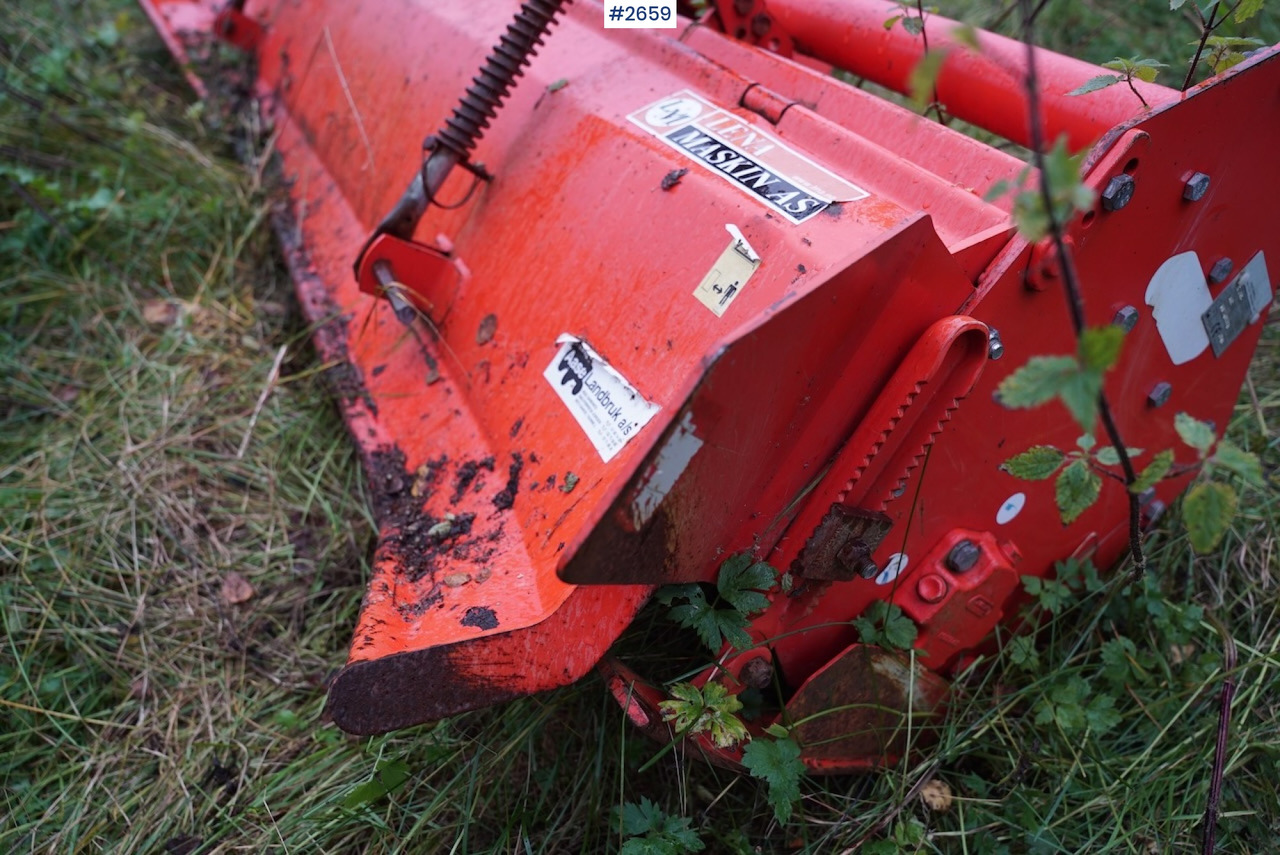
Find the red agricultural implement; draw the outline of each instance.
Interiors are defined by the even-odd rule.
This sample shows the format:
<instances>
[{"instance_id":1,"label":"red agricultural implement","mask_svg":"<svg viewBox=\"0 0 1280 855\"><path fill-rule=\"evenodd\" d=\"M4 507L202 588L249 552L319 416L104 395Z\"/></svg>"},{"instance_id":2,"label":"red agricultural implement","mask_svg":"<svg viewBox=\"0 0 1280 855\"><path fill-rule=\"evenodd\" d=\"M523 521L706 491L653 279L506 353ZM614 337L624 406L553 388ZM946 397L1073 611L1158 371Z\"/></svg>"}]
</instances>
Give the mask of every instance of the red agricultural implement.
<instances>
[{"instance_id":1,"label":"red agricultural implement","mask_svg":"<svg viewBox=\"0 0 1280 855\"><path fill-rule=\"evenodd\" d=\"M746 553L792 574L749 623L746 649L727 647L700 677L777 699L752 728L793 721L807 767L820 773L869 767L901 752L904 714L920 719L945 708L949 679L989 645L997 626L1016 624L1024 576L1044 576L1072 555L1110 566L1128 550L1127 491L1115 484L1069 526L1061 523L1052 481L1016 481L1000 464L1034 444L1074 448L1081 430L1060 403L1014 411L993 398L998 383L1032 356L1076 353L1058 255L1014 232L1009 197L986 201L993 184L1017 180L1024 161L832 76L833 66L903 92L925 46L920 35L884 22L902 10L886 0L721 0L697 21L681 17L674 29L607 30L597 2L418 0L141 0L198 86L215 37L254 57L253 88L284 177L280 239L370 479L381 535L347 664L330 687L329 711L351 733L384 732L568 684L598 665L635 723L667 734L656 706L663 696L607 653L659 585L713 582L726 558ZM1226 426L1273 294L1267 271L1279 254L1280 59L1272 48L1185 93L1139 81L1077 96L1067 94L1106 70L1043 50L1037 53L1044 135L1087 151L1084 176L1099 202L1064 225L1091 326L1117 324L1127 332L1122 357L1104 385L1126 442L1145 449L1179 448L1174 413ZM959 37L952 22L927 18L928 49L945 54L935 93L947 112L1022 146L1031 144L1024 45L987 33ZM914 657L862 644L851 622L877 600L895 603L919 630ZM1140 497L1145 522L1155 517L1194 477L1187 466ZM703 742L708 754L730 764L739 755Z\"/></svg>"}]
</instances>

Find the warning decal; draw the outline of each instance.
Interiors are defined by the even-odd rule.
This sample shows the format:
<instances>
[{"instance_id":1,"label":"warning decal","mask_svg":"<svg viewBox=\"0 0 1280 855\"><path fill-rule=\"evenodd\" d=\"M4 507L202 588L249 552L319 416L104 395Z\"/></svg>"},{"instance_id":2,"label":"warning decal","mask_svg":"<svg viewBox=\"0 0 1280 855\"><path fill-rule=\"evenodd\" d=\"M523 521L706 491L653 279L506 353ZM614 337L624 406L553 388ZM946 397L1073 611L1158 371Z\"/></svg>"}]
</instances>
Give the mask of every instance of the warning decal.
<instances>
[{"instance_id":1,"label":"warning decal","mask_svg":"<svg viewBox=\"0 0 1280 855\"><path fill-rule=\"evenodd\" d=\"M817 214L833 202L858 200L869 196L867 191L837 176L786 145L782 141L735 114L717 107L689 90L683 90L628 115L628 119L665 143L726 180L745 193L797 224Z\"/></svg>"},{"instance_id":2,"label":"warning decal","mask_svg":"<svg viewBox=\"0 0 1280 855\"><path fill-rule=\"evenodd\" d=\"M557 339L558 351L544 372L544 376L573 415L605 462L613 458L661 408L646 400L587 343L566 333Z\"/></svg>"}]
</instances>

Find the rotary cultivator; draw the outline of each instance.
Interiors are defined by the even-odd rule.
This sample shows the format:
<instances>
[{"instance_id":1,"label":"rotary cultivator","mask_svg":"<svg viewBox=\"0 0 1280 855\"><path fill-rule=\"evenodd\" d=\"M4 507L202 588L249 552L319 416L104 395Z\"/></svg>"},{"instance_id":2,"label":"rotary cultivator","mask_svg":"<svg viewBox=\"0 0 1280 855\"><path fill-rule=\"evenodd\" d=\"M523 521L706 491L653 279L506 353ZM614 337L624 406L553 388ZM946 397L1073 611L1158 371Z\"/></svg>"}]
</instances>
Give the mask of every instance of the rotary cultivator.
<instances>
[{"instance_id":1,"label":"rotary cultivator","mask_svg":"<svg viewBox=\"0 0 1280 855\"><path fill-rule=\"evenodd\" d=\"M950 114L1024 147L1033 145L1032 106L1047 139L1085 152L1082 178L1097 200L1065 221L1062 234L1083 291L1086 325L1124 330L1123 352L1104 387L1124 441L1147 452L1175 448L1174 467L1138 498L1146 525L1194 479L1196 455L1175 433L1175 412L1225 428L1272 299L1280 176L1271 147L1280 136L1280 57L1268 48L1186 93L1136 79L1083 95L1069 94L1107 70L1038 49L1039 105L1029 104L1025 45L929 15L921 30L884 24L902 8L884 0L723 0L667 29L607 29L597 2L431 0L141 0L198 89L212 73L197 62L220 39L252 57L251 90L284 177L277 231L371 484L380 538L348 661L330 687L329 712L344 731L381 733L569 684L598 666L632 722L667 740L662 691L608 653L660 585L692 609L719 580L748 614L694 682L759 694L752 733L786 723L813 773L869 769L905 751L905 717L926 728L945 711L950 681L1019 621L1024 576L1045 577L1073 556L1110 567L1129 550L1129 492L1113 483L1065 525L1053 479L1018 480L1001 465L1035 445L1075 450L1082 429L1060 401L1022 410L998 401L999 384L1032 357L1076 354L1061 257L1050 238L1029 242L1011 224L1012 196L991 189L1036 179L1022 159L843 81L833 67L904 93L926 49L942 59L933 97ZM915 631L913 652L865 644L852 622L878 603L894 604ZM712 760L734 766L741 752L692 735Z\"/></svg>"}]
</instances>

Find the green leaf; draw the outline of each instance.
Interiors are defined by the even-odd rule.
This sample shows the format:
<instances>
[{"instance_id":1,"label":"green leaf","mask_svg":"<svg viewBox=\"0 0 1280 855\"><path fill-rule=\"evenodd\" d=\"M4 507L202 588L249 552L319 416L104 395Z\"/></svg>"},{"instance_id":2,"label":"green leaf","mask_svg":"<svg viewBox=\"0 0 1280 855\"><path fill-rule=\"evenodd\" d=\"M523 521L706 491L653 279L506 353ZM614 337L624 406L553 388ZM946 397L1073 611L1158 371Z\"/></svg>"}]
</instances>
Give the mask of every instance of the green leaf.
<instances>
[{"instance_id":1,"label":"green leaf","mask_svg":"<svg viewBox=\"0 0 1280 855\"><path fill-rule=\"evenodd\" d=\"M694 735L707 732L718 747L730 748L747 737L746 727L736 714L743 706L737 695L729 693L723 684L713 681L705 684L701 689L690 683L684 682L673 684L669 690L672 697L658 703L664 720L671 723L679 734Z\"/></svg>"},{"instance_id":2,"label":"green leaf","mask_svg":"<svg viewBox=\"0 0 1280 855\"><path fill-rule=\"evenodd\" d=\"M1170 10L1175 11L1180 8L1187 0L1170 0Z\"/></svg>"},{"instance_id":3,"label":"green leaf","mask_svg":"<svg viewBox=\"0 0 1280 855\"><path fill-rule=\"evenodd\" d=\"M1234 19L1236 23L1243 23L1253 17L1261 11L1264 4L1264 0L1240 0L1235 12Z\"/></svg>"},{"instance_id":4,"label":"green leaf","mask_svg":"<svg viewBox=\"0 0 1280 855\"><path fill-rule=\"evenodd\" d=\"M1090 731L1097 735L1105 734L1121 722L1122 717L1115 709L1115 698L1108 694L1098 693L1089 701L1084 711L1085 719Z\"/></svg>"},{"instance_id":5,"label":"green leaf","mask_svg":"<svg viewBox=\"0 0 1280 855\"><path fill-rule=\"evenodd\" d=\"M343 809L354 810L378 800L399 788L410 776L410 769L403 761L396 759L382 759L377 762L371 779L356 786L341 802Z\"/></svg>"},{"instance_id":6,"label":"green leaf","mask_svg":"<svg viewBox=\"0 0 1280 855\"><path fill-rule=\"evenodd\" d=\"M858 631L862 643L903 650L910 649L914 644L918 634L918 629L913 621L903 613L899 606L882 600L872 602L852 624Z\"/></svg>"},{"instance_id":7,"label":"green leaf","mask_svg":"<svg viewBox=\"0 0 1280 855\"><path fill-rule=\"evenodd\" d=\"M640 804L626 803L613 809L615 818L623 833L630 837L619 850L623 855L677 855L681 853L700 852L706 847L691 827L689 818L669 815L646 797L642 797Z\"/></svg>"},{"instance_id":8,"label":"green leaf","mask_svg":"<svg viewBox=\"0 0 1280 855\"><path fill-rule=\"evenodd\" d=\"M958 24L950 31L951 38L957 43L967 48L976 52L980 52L981 48L977 29L972 25L964 22Z\"/></svg>"},{"instance_id":9,"label":"green leaf","mask_svg":"<svg viewBox=\"0 0 1280 855\"><path fill-rule=\"evenodd\" d=\"M724 609L714 609L707 601L701 585L693 583L677 586L669 586L661 590L658 596L660 603L670 606L675 599L685 599L686 603L673 606L668 616L680 625L693 629L708 648L714 652L718 652L726 640L739 649L750 647L753 641L745 629L748 624L746 617L736 610Z\"/></svg>"},{"instance_id":10,"label":"green leaf","mask_svg":"<svg viewBox=\"0 0 1280 855\"><path fill-rule=\"evenodd\" d=\"M1092 431L1097 420L1098 397L1103 385L1102 374L1090 371L1078 371L1066 378L1063 388L1059 391L1059 397L1080 426L1086 431Z\"/></svg>"},{"instance_id":11,"label":"green leaf","mask_svg":"<svg viewBox=\"0 0 1280 855\"><path fill-rule=\"evenodd\" d=\"M1266 46L1267 43L1260 39L1249 37L1213 36L1206 39L1205 45L1211 48L1220 48L1253 49ZM1198 43L1191 43L1193 46Z\"/></svg>"},{"instance_id":12,"label":"green leaf","mask_svg":"<svg viewBox=\"0 0 1280 855\"><path fill-rule=\"evenodd\" d=\"M1256 487L1261 487L1265 486L1260 460L1257 455L1240 448L1228 440L1225 439L1219 442L1211 459L1211 463L1215 466L1229 470L1242 478L1249 484Z\"/></svg>"},{"instance_id":13,"label":"green leaf","mask_svg":"<svg viewBox=\"0 0 1280 855\"><path fill-rule=\"evenodd\" d=\"M1170 449L1165 449L1155 455L1151 462L1141 471L1136 480L1128 487L1131 493L1140 494L1153 486L1169 472L1174 461L1174 452Z\"/></svg>"},{"instance_id":14,"label":"green leaf","mask_svg":"<svg viewBox=\"0 0 1280 855\"><path fill-rule=\"evenodd\" d=\"M766 609L770 600L763 592L772 588L778 577L777 571L766 562L753 562L749 553L742 553L727 560L722 564L718 574L717 587L720 596L744 616Z\"/></svg>"},{"instance_id":15,"label":"green leaf","mask_svg":"<svg viewBox=\"0 0 1280 855\"><path fill-rule=\"evenodd\" d=\"M1035 671L1039 666L1039 656L1034 639L1029 636L1017 636L1007 645L1005 649L1010 661L1024 670L1029 671Z\"/></svg>"},{"instance_id":16,"label":"green leaf","mask_svg":"<svg viewBox=\"0 0 1280 855\"><path fill-rule=\"evenodd\" d=\"M1102 373L1108 370L1116 364L1125 338L1124 329L1114 325L1086 328L1081 336L1079 346L1081 363L1086 371Z\"/></svg>"},{"instance_id":17,"label":"green leaf","mask_svg":"<svg viewBox=\"0 0 1280 855\"><path fill-rule=\"evenodd\" d=\"M1183 517L1193 549L1200 554L1209 553L1217 547L1228 529L1235 514L1238 500L1236 492L1230 485L1219 482L1202 482L1195 485L1188 491L1183 504Z\"/></svg>"},{"instance_id":18,"label":"green leaf","mask_svg":"<svg viewBox=\"0 0 1280 855\"><path fill-rule=\"evenodd\" d=\"M554 81L547 86L547 91L553 93L558 91L568 85L569 81L565 78L561 78Z\"/></svg>"},{"instance_id":19,"label":"green leaf","mask_svg":"<svg viewBox=\"0 0 1280 855\"><path fill-rule=\"evenodd\" d=\"M1200 421L1186 413L1180 412L1175 415L1175 429L1185 443L1201 452L1202 459L1212 446L1216 438L1214 428L1207 423Z\"/></svg>"},{"instance_id":20,"label":"green leaf","mask_svg":"<svg viewBox=\"0 0 1280 855\"><path fill-rule=\"evenodd\" d=\"M1015 477L1024 480L1043 480L1051 476L1062 464L1066 458L1066 454L1054 446L1033 446L1033 447L1006 460L1000 468Z\"/></svg>"},{"instance_id":21,"label":"green leaf","mask_svg":"<svg viewBox=\"0 0 1280 855\"><path fill-rule=\"evenodd\" d=\"M1076 460L1067 466L1058 477L1055 483L1056 502L1064 525L1072 523L1097 500L1101 487L1101 478L1089 468L1084 460Z\"/></svg>"},{"instance_id":22,"label":"green leaf","mask_svg":"<svg viewBox=\"0 0 1280 855\"><path fill-rule=\"evenodd\" d=\"M1117 449L1113 446L1108 445L1099 449L1095 456L1099 463L1110 466L1116 466L1120 464L1120 457ZM1131 460L1143 453L1143 449L1137 448L1125 448L1127 455Z\"/></svg>"},{"instance_id":23,"label":"green leaf","mask_svg":"<svg viewBox=\"0 0 1280 855\"><path fill-rule=\"evenodd\" d=\"M790 732L786 727L776 722L770 725L763 731L767 734L776 738L789 738Z\"/></svg>"},{"instance_id":24,"label":"green leaf","mask_svg":"<svg viewBox=\"0 0 1280 855\"><path fill-rule=\"evenodd\" d=\"M918 16L903 16L901 22L904 30L913 35L920 35L923 30L923 19Z\"/></svg>"},{"instance_id":25,"label":"green leaf","mask_svg":"<svg viewBox=\"0 0 1280 855\"><path fill-rule=\"evenodd\" d=\"M933 101L937 81L948 52L944 50L935 49L925 53L912 69L908 77L909 95L918 108L923 108ZM908 21L919 19L904 18L903 23L905 28Z\"/></svg>"},{"instance_id":26,"label":"green leaf","mask_svg":"<svg viewBox=\"0 0 1280 855\"><path fill-rule=\"evenodd\" d=\"M1059 394L1069 381L1069 377L1080 372L1080 366L1075 358L1068 356L1038 356L1032 358L1024 365L1004 378L998 386L997 393L1000 403L1006 407L1020 409L1036 407L1051 400Z\"/></svg>"},{"instance_id":27,"label":"green leaf","mask_svg":"<svg viewBox=\"0 0 1280 855\"><path fill-rule=\"evenodd\" d=\"M885 30L891 30L896 23L903 18L903 15L896 15L884 20L883 25Z\"/></svg>"},{"instance_id":28,"label":"green leaf","mask_svg":"<svg viewBox=\"0 0 1280 855\"><path fill-rule=\"evenodd\" d=\"M1119 75L1099 75L1089 79L1078 87L1066 93L1069 96L1078 96L1088 94L1108 87L1123 81L1123 77Z\"/></svg>"},{"instance_id":29,"label":"green leaf","mask_svg":"<svg viewBox=\"0 0 1280 855\"><path fill-rule=\"evenodd\" d=\"M751 741L746 747L743 754L743 765L752 776L766 781L768 789L768 799L780 823L786 823L791 817L794 803L800 798L799 781L806 768L800 758L800 748L792 739L769 740L758 738Z\"/></svg>"}]
</instances>

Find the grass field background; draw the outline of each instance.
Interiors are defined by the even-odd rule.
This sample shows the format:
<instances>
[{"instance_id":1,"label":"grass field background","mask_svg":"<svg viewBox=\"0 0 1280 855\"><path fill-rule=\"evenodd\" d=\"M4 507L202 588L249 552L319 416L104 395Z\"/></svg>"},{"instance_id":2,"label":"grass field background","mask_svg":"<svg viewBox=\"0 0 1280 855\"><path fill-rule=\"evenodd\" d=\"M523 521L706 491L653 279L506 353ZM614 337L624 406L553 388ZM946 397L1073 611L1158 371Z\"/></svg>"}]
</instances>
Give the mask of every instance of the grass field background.
<instances>
[{"instance_id":1,"label":"grass field background","mask_svg":"<svg viewBox=\"0 0 1280 855\"><path fill-rule=\"evenodd\" d=\"M1040 643L1012 642L1001 659L961 682L955 712L938 747L876 776L805 780L794 820L779 827L758 781L721 772L675 750L643 773L636 771L660 749L629 728L597 677L561 691L381 738L349 738L321 719L325 680L344 660L374 536L363 479L295 304L269 228L271 193L262 175L235 162L234 145L259 146L240 119L197 101L142 14L126 0L10 4L0 18L0 588L0 850L8 852L609 852L625 844L612 810L647 797L717 852L846 852L868 839L867 852L1197 852L1217 727L1225 632L1238 650L1235 705L1222 798L1221 851L1274 852L1280 832L1280 725L1276 493L1251 490L1220 552L1193 556L1173 514L1152 540L1151 573L1119 593L1086 576L1041 595L1049 627ZM1040 24L1054 46L1096 61L1140 54L1170 63L1163 82L1178 83L1197 30L1162 0L1147 3L1056 2ZM1276 468L1280 339L1269 322L1230 434ZM646 641L666 632L662 614L646 613L629 642L637 658L665 656ZM998 5L976 1L943 5L942 12L981 24L1000 20ZM913 792L926 778L946 782L955 798L931 810ZM1271 10L1248 33L1275 42L1280 29Z\"/></svg>"}]
</instances>

